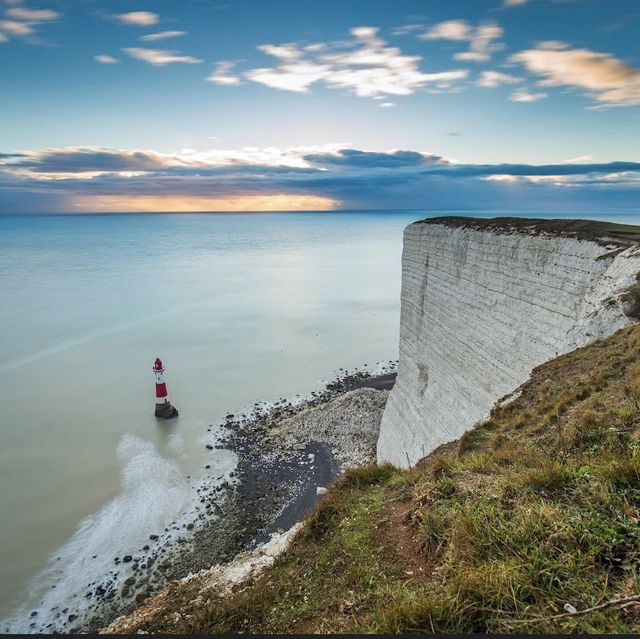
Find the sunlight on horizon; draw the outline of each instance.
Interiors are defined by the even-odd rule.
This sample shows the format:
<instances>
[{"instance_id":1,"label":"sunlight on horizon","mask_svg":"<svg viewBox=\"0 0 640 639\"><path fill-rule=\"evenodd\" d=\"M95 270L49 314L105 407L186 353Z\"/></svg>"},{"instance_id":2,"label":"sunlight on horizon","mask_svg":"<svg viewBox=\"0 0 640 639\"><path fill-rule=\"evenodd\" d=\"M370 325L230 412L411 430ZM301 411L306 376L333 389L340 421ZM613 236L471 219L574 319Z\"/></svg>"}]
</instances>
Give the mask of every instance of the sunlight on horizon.
<instances>
[{"instance_id":1,"label":"sunlight on horizon","mask_svg":"<svg viewBox=\"0 0 640 639\"><path fill-rule=\"evenodd\" d=\"M247 195L223 198L184 195L150 196L146 195L130 196L111 195L99 196L80 196L73 199L73 209L79 212L238 212L291 211L315 210L320 211L333 210L339 205L339 201L326 197L311 195L278 194L274 195Z\"/></svg>"}]
</instances>

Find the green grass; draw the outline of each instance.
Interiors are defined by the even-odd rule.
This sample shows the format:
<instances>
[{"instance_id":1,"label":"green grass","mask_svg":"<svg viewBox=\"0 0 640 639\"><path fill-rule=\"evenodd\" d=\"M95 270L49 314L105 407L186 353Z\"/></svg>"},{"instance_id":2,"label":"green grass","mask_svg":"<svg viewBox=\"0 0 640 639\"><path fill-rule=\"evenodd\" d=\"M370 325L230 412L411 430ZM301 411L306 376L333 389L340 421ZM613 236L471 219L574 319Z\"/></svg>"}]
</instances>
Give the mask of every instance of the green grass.
<instances>
[{"instance_id":1,"label":"green grass","mask_svg":"<svg viewBox=\"0 0 640 639\"><path fill-rule=\"evenodd\" d=\"M161 615L143 628L152 631L209 633L408 632L507 633L640 632L640 606L616 607L554 620L567 603L581 610L640 591L640 327L630 327L605 340L553 360L535 370L516 401L493 411L490 419L455 442L440 448L409 471L372 466L346 472L309 518L289 549L261 577L229 596L189 609L189 617L174 623Z\"/></svg>"}]
</instances>

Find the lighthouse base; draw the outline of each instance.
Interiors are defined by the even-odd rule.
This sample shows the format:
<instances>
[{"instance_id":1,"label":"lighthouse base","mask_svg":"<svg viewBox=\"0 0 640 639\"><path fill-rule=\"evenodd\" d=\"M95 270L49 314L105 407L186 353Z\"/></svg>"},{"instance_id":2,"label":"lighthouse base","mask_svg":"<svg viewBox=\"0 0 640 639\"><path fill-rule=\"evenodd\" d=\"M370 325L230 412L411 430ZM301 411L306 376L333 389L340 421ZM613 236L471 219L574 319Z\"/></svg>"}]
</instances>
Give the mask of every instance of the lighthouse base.
<instances>
[{"instance_id":1,"label":"lighthouse base","mask_svg":"<svg viewBox=\"0 0 640 639\"><path fill-rule=\"evenodd\" d=\"M161 404L155 404L155 417L163 419L170 419L178 416L179 414L177 409L168 402Z\"/></svg>"}]
</instances>

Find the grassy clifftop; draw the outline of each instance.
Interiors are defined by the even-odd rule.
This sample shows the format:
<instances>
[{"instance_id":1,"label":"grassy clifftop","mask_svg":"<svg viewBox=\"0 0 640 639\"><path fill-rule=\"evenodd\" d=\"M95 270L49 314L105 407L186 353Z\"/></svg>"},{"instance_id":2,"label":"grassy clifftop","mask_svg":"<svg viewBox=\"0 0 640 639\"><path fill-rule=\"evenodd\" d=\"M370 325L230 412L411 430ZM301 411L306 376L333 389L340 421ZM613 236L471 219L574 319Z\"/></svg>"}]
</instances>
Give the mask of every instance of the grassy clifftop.
<instances>
[{"instance_id":1,"label":"grassy clifftop","mask_svg":"<svg viewBox=\"0 0 640 639\"><path fill-rule=\"evenodd\" d=\"M581 240L588 240L597 242L605 246L616 245L622 248L639 245L640 241L640 228L636 225L630 225L584 219L548 219L511 217L479 218L459 216L443 216L421 220L416 224L439 225L480 230L486 230L496 233L506 233L521 232L534 235L543 233Z\"/></svg>"},{"instance_id":2,"label":"grassy clifftop","mask_svg":"<svg viewBox=\"0 0 640 639\"><path fill-rule=\"evenodd\" d=\"M193 594L181 598L178 590L170 608L144 625L146 631L209 633L229 632L290 633L329 632L640 632L640 523L640 326L632 326L608 338L539 366L519 392L493 410L491 419L455 442L440 448L411 470L372 466L350 471L338 480L285 553L264 573L226 598L192 604ZM178 621L173 621L176 609L183 613Z\"/></svg>"}]
</instances>

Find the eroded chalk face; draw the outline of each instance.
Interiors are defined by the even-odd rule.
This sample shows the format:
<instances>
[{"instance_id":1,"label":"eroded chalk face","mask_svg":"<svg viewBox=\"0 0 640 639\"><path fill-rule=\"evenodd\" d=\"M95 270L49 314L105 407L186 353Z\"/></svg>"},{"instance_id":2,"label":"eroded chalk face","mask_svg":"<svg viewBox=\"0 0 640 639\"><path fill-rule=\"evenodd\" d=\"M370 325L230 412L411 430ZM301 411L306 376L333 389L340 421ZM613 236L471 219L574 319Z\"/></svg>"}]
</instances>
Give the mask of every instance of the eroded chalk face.
<instances>
[{"instance_id":1,"label":"eroded chalk face","mask_svg":"<svg viewBox=\"0 0 640 639\"><path fill-rule=\"evenodd\" d=\"M565 234L557 221L478 222L461 217L459 222L414 223L405 229L404 242L398 379L386 405L377 446L377 460L407 467L445 442L455 440L488 414L496 401L522 384L534 367L555 356L612 333L640 317L640 248L626 237L622 246L610 232L606 238L597 237L597 227Z\"/></svg>"}]
</instances>

